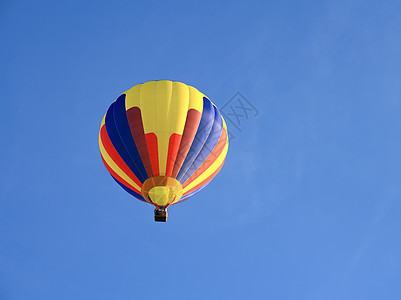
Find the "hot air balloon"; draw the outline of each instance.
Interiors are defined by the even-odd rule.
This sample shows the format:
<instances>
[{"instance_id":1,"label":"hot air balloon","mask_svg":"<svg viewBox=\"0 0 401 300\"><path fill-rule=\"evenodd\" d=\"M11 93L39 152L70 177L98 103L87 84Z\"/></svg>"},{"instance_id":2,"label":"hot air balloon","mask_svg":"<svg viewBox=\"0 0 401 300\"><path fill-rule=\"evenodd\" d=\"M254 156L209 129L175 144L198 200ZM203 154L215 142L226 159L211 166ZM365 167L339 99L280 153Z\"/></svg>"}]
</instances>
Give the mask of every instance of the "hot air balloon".
<instances>
[{"instance_id":1,"label":"hot air balloon","mask_svg":"<svg viewBox=\"0 0 401 300\"><path fill-rule=\"evenodd\" d=\"M109 107L102 121L99 136L99 144L102 160L107 169L116 182L126 191L136 198L155 206L154 215L156 221L167 222L167 207L184 201L198 193L213 179L223 166L228 148L228 137L226 124L217 107L202 93L193 87L180 82L162 80L146 82L135 86L123 93Z\"/></svg>"}]
</instances>

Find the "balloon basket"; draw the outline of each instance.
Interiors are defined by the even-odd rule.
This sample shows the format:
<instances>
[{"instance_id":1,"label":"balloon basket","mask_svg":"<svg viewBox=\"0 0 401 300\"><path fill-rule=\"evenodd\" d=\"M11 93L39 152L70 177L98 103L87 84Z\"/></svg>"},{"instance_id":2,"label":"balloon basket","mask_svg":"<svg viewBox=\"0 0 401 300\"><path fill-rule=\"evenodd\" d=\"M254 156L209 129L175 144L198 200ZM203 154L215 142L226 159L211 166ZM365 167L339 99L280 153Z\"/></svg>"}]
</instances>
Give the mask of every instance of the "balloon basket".
<instances>
[{"instance_id":1,"label":"balloon basket","mask_svg":"<svg viewBox=\"0 0 401 300\"><path fill-rule=\"evenodd\" d=\"M167 220L168 214L166 209L157 209L157 207L154 211L154 221L157 222L166 222Z\"/></svg>"}]
</instances>

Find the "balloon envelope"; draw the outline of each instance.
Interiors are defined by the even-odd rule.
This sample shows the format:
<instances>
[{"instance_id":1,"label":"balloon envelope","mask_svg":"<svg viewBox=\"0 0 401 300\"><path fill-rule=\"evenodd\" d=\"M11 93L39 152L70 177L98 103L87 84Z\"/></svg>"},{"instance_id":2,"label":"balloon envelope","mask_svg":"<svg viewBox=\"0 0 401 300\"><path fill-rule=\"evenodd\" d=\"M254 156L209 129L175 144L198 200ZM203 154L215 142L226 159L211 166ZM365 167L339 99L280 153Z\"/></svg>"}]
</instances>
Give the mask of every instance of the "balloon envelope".
<instances>
[{"instance_id":1,"label":"balloon envelope","mask_svg":"<svg viewBox=\"0 0 401 300\"><path fill-rule=\"evenodd\" d=\"M161 81L152 81L137 85L120 95L116 101L111 104L101 123L99 138L99 145L103 161L108 171L121 187L136 198L154 205L159 208L164 208L187 199L197 193L210 182L223 166L228 148L228 141L227 128L224 120L217 108L207 97L196 89L183 83L163 80Z\"/></svg>"}]
</instances>

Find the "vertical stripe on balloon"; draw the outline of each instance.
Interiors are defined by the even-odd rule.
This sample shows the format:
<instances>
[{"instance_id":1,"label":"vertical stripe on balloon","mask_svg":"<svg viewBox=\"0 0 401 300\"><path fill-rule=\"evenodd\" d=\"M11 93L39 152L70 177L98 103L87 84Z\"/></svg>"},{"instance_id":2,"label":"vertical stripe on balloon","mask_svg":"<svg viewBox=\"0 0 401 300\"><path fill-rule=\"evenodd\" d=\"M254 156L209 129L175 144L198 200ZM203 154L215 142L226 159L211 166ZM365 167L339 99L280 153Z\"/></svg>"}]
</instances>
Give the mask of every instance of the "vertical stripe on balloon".
<instances>
[{"instance_id":1,"label":"vertical stripe on balloon","mask_svg":"<svg viewBox=\"0 0 401 300\"><path fill-rule=\"evenodd\" d=\"M213 122L215 116L214 107L210 100L205 97L203 99L204 104L203 111L198 129L194 139L185 159L183 164L177 176L177 180L183 183L182 179L185 174L194 161L201 150L208 137L210 132L212 128Z\"/></svg>"},{"instance_id":2,"label":"vertical stripe on balloon","mask_svg":"<svg viewBox=\"0 0 401 300\"><path fill-rule=\"evenodd\" d=\"M155 88L154 92L156 96L155 108L156 118L156 131L154 132L157 136L158 148L159 172L160 176L165 176L166 172L168 149L169 138L170 136L169 132L171 124L171 101L173 89L172 81L163 80L155 82Z\"/></svg>"},{"instance_id":3,"label":"vertical stripe on balloon","mask_svg":"<svg viewBox=\"0 0 401 300\"><path fill-rule=\"evenodd\" d=\"M178 151L171 176L176 179L179 171L180 170L189 150L196 134L199 124L201 117L201 113L194 109L189 109L187 113L186 121L183 133Z\"/></svg>"},{"instance_id":4,"label":"vertical stripe on balloon","mask_svg":"<svg viewBox=\"0 0 401 300\"><path fill-rule=\"evenodd\" d=\"M169 142L166 171L166 176L171 176L177 155L181 140L182 136L178 134L174 133L170 136Z\"/></svg>"},{"instance_id":5,"label":"vertical stripe on balloon","mask_svg":"<svg viewBox=\"0 0 401 300\"><path fill-rule=\"evenodd\" d=\"M154 176L160 176L159 168L159 164L158 145L158 141L157 136L153 133L149 133L145 135L146 140L152 166Z\"/></svg>"},{"instance_id":6,"label":"vertical stripe on balloon","mask_svg":"<svg viewBox=\"0 0 401 300\"><path fill-rule=\"evenodd\" d=\"M130 128L132 134L139 153L147 173L148 177L153 177L154 175L151 162L147 144L142 121L141 111L139 107L133 107L127 110L127 116Z\"/></svg>"}]
</instances>

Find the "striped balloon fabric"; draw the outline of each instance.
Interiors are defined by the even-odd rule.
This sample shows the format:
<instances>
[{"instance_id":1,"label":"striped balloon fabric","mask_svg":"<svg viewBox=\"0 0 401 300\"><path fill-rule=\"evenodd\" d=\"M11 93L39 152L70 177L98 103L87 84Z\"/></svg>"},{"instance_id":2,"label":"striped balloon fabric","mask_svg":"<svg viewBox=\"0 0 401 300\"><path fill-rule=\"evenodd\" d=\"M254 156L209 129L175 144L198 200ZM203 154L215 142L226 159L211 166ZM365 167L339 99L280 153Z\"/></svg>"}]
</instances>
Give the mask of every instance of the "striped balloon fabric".
<instances>
[{"instance_id":1,"label":"striped balloon fabric","mask_svg":"<svg viewBox=\"0 0 401 300\"><path fill-rule=\"evenodd\" d=\"M160 209L183 201L194 195L207 185L223 166L228 148L228 141L227 128L224 120L216 106L203 94L196 89L183 83L163 80L161 81L152 81L137 85L122 94L109 108L102 121L99 136L99 143L102 159L108 171L121 187L136 198L154 205Z\"/></svg>"}]
</instances>

